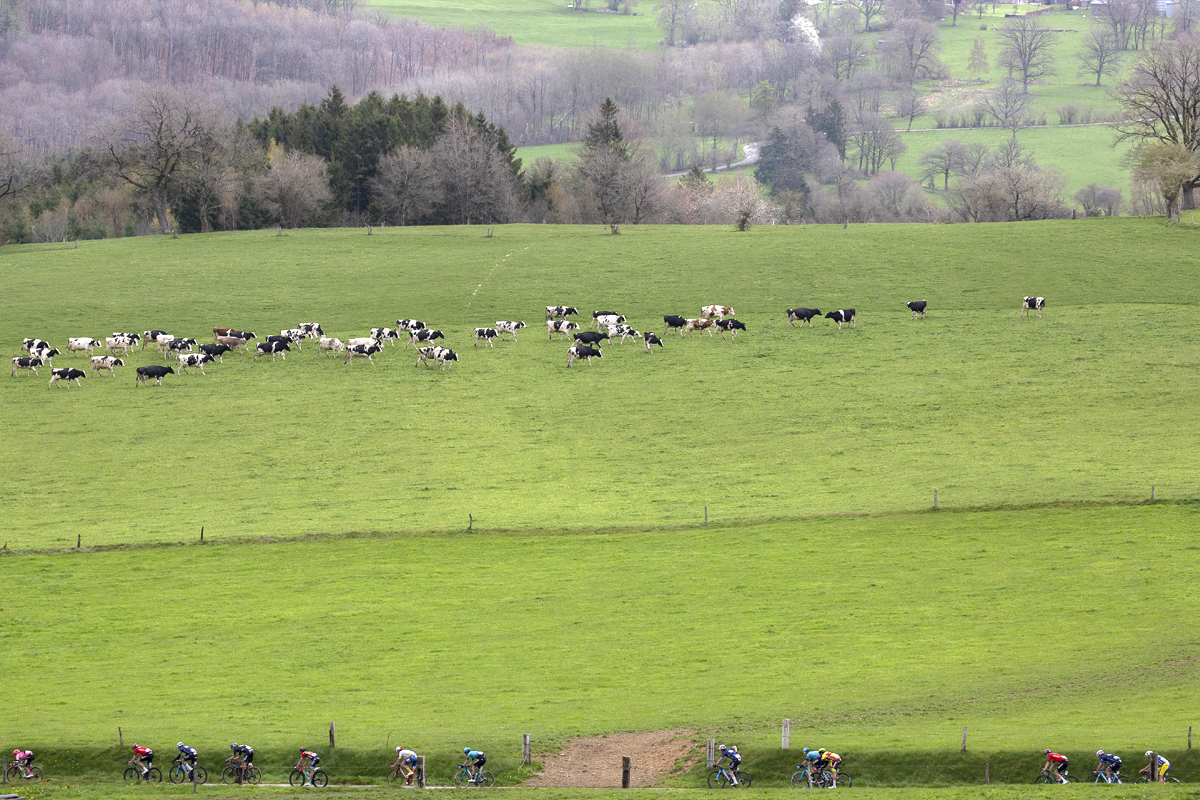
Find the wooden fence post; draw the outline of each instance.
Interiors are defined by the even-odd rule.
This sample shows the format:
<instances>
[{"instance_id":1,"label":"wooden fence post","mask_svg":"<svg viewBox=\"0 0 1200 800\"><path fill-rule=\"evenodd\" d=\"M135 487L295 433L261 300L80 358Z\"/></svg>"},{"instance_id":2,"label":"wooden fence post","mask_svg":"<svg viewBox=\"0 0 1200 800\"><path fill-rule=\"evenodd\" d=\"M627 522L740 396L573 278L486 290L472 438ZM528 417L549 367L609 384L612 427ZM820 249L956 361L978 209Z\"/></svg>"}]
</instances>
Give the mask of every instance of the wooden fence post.
<instances>
[{"instance_id":1,"label":"wooden fence post","mask_svg":"<svg viewBox=\"0 0 1200 800\"><path fill-rule=\"evenodd\" d=\"M204 526L202 526L200 533L200 541L203 542L204 540Z\"/></svg>"},{"instance_id":2,"label":"wooden fence post","mask_svg":"<svg viewBox=\"0 0 1200 800\"><path fill-rule=\"evenodd\" d=\"M711 738L707 740L706 753L706 768L711 770L715 765L715 740Z\"/></svg>"},{"instance_id":3,"label":"wooden fence post","mask_svg":"<svg viewBox=\"0 0 1200 800\"><path fill-rule=\"evenodd\" d=\"M1152 484L1150 496L1150 499L1152 502L1155 498L1155 486L1153 485Z\"/></svg>"},{"instance_id":4,"label":"wooden fence post","mask_svg":"<svg viewBox=\"0 0 1200 800\"><path fill-rule=\"evenodd\" d=\"M81 549L81 534L77 534L77 549Z\"/></svg>"},{"instance_id":5,"label":"wooden fence post","mask_svg":"<svg viewBox=\"0 0 1200 800\"><path fill-rule=\"evenodd\" d=\"M123 737L122 730L120 726L118 726L119 744L122 748L123 746Z\"/></svg>"},{"instance_id":6,"label":"wooden fence post","mask_svg":"<svg viewBox=\"0 0 1200 800\"><path fill-rule=\"evenodd\" d=\"M1191 750L1192 746L1192 726L1189 726L1188 732L1187 749Z\"/></svg>"},{"instance_id":7,"label":"wooden fence post","mask_svg":"<svg viewBox=\"0 0 1200 800\"><path fill-rule=\"evenodd\" d=\"M936 509L938 508L938 491L936 488L934 491L933 508Z\"/></svg>"},{"instance_id":8,"label":"wooden fence post","mask_svg":"<svg viewBox=\"0 0 1200 800\"><path fill-rule=\"evenodd\" d=\"M335 748L335 724L331 721L329 728L329 746L331 750Z\"/></svg>"},{"instance_id":9,"label":"wooden fence post","mask_svg":"<svg viewBox=\"0 0 1200 800\"><path fill-rule=\"evenodd\" d=\"M708 512L707 505L705 505L704 508L704 524L707 525L708 523Z\"/></svg>"},{"instance_id":10,"label":"wooden fence post","mask_svg":"<svg viewBox=\"0 0 1200 800\"><path fill-rule=\"evenodd\" d=\"M621 788L630 788L631 782L631 757L627 756L622 756L622 771Z\"/></svg>"},{"instance_id":11,"label":"wooden fence post","mask_svg":"<svg viewBox=\"0 0 1200 800\"><path fill-rule=\"evenodd\" d=\"M522 734L522 765L529 765L531 762L531 734Z\"/></svg>"},{"instance_id":12,"label":"wooden fence post","mask_svg":"<svg viewBox=\"0 0 1200 800\"><path fill-rule=\"evenodd\" d=\"M1158 782L1158 765L1157 752L1151 751L1148 758L1150 768L1148 771L1148 777L1151 782Z\"/></svg>"},{"instance_id":13,"label":"wooden fence post","mask_svg":"<svg viewBox=\"0 0 1200 800\"><path fill-rule=\"evenodd\" d=\"M422 789L426 788L425 756L418 756L416 767L416 783L417 787Z\"/></svg>"},{"instance_id":14,"label":"wooden fence post","mask_svg":"<svg viewBox=\"0 0 1200 800\"><path fill-rule=\"evenodd\" d=\"M985 784L990 784L990 762L985 762Z\"/></svg>"},{"instance_id":15,"label":"wooden fence post","mask_svg":"<svg viewBox=\"0 0 1200 800\"><path fill-rule=\"evenodd\" d=\"M193 788L193 794L197 794L197 786L196 775L197 769L195 765L192 765L191 770L191 780Z\"/></svg>"},{"instance_id":16,"label":"wooden fence post","mask_svg":"<svg viewBox=\"0 0 1200 800\"><path fill-rule=\"evenodd\" d=\"M790 743L790 719L784 718L782 724L782 736L781 749L788 750Z\"/></svg>"},{"instance_id":17,"label":"wooden fence post","mask_svg":"<svg viewBox=\"0 0 1200 800\"><path fill-rule=\"evenodd\" d=\"M964 751L967 749L967 726L964 726L963 729L961 750Z\"/></svg>"}]
</instances>

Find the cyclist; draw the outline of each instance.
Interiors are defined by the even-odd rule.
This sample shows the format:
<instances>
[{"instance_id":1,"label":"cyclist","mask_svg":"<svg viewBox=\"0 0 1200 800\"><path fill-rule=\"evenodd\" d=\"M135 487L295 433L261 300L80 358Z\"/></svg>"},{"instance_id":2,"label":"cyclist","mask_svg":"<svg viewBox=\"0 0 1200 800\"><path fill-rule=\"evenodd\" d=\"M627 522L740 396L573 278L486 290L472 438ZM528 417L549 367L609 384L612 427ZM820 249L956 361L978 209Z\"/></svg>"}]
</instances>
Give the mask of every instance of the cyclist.
<instances>
[{"instance_id":1,"label":"cyclist","mask_svg":"<svg viewBox=\"0 0 1200 800\"><path fill-rule=\"evenodd\" d=\"M1065 777L1069 766L1069 759L1064 755L1053 752L1049 748L1044 751L1047 761L1042 771L1049 771L1056 783L1063 783L1067 782Z\"/></svg>"},{"instance_id":2,"label":"cyclist","mask_svg":"<svg viewBox=\"0 0 1200 800\"><path fill-rule=\"evenodd\" d=\"M723 744L719 744L717 748L720 754L717 760L717 766L721 767L721 761L725 759L729 759L729 771L733 777L735 784L740 782L737 778L737 773L741 763L742 759L735 745L727 746Z\"/></svg>"},{"instance_id":3,"label":"cyclist","mask_svg":"<svg viewBox=\"0 0 1200 800\"><path fill-rule=\"evenodd\" d=\"M477 780L480 771L487 760L485 753L468 747L464 747L463 751L468 761L474 761L473 767L470 772L471 780Z\"/></svg>"},{"instance_id":4,"label":"cyclist","mask_svg":"<svg viewBox=\"0 0 1200 800\"><path fill-rule=\"evenodd\" d=\"M819 751L822 757L819 767L829 769L833 780L833 786L836 787L837 781L838 769L842 761L841 756L835 753L823 749Z\"/></svg>"},{"instance_id":5,"label":"cyclist","mask_svg":"<svg viewBox=\"0 0 1200 800\"><path fill-rule=\"evenodd\" d=\"M805 770L806 770L806 776L810 783L814 781L819 770L822 760L821 751L817 749L811 749L807 747L803 749Z\"/></svg>"},{"instance_id":6,"label":"cyclist","mask_svg":"<svg viewBox=\"0 0 1200 800\"><path fill-rule=\"evenodd\" d=\"M134 743L133 746L134 763L141 769L141 773L143 777L147 776L152 765L154 754L151 748Z\"/></svg>"},{"instance_id":7,"label":"cyclist","mask_svg":"<svg viewBox=\"0 0 1200 800\"><path fill-rule=\"evenodd\" d=\"M1170 763L1163 755L1159 754L1157 756L1158 767L1157 772L1151 775L1155 782L1165 783L1166 773L1170 768ZM1138 772L1139 774L1150 773L1153 766L1152 762ZM1148 760L1154 755L1153 751L1148 751L1144 754Z\"/></svg>"},{"instance_id":8,"label":"cyclist","mask_svg":"<svg viewBox=\"0 0 1200 800\"><path fill-rule=\"evenodd\" d=\"M314 785L312 778L315 767L319 764L320 758L316 752L312 751L303 746L300 750L300 759L295 768L307 779L309 783Z\"/></svg>"},{"instance_id":9,"label":"cyclist","mask_svg":"<svg viewBox=\"0 0 1200 800\"><path fill-rule=\"evenodd\" d=\"M12 753L15 766L21 767L24 777L29 778L31 774L29 767L35 757L33 752L29 750L15 749Z\"/></svg>"},{"instance_id":10,"label":"cyclist","mask_svg":"<svg viewBox=\"0 0 1200 800\"><path fill-rule=\"evenodd\" d=\"M1099 761L1096 772L1103 772L1110 781L1116 778L1122 765L1122 760L1117 754L1106 753L1102 750L1098 750L1096 755Z\"/></svg>"},{"instance_id":11,"label":"cyclist","mask_svg":"<svg viewBox=\"0 0 1200 800\"><path fill-rule=\"evenodd\" d=\"M244 776L247 769L252 766L254 751L252 747L244 744L232 743L230 747L236 764L239 768L239 773Z\"/></svg>"},{"instance_id":12,"label":"cyclist","mask_svg":"<svg viewBox=\"0 0 1200 800\"><path fill-rule=\"evenodd\" d=\"M398 768L405 777L407 784L412 784L415 777L415 766L417 763L418 757L415 752L402 746L396 747L397 755L397 761L394 767Z\"/></svg>"},{"instance_id":13,"label":"cyclist","mask_svg":"<svg viewBox=\"0 0 1200 800\"><path fill-rule=\"evenodd\" d=\"M196 765L198 754L196 749L186 745L182 742L177 743L178 754L176 760L183 764L186 773L190 775Z\"/></svg>"}]
</instances>

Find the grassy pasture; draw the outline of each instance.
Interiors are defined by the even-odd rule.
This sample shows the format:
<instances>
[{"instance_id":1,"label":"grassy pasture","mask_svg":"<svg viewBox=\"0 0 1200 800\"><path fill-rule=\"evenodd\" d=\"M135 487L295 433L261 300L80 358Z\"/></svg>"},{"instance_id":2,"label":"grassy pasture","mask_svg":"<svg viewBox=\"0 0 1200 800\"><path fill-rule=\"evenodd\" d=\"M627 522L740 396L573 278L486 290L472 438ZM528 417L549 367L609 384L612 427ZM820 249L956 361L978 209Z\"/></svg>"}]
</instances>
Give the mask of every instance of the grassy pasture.
<instances>
[{"instance_id":1,"label":"grassy pasture","mask_svg":"<svg viewBox=\"0 0 1200 800\"><path fill-rule=\"evenodd\" d=\"M627 227L615 238L596 227L506 226L489 239L473 228L302 231L278 237L266 232L9 248L0 253L0 276L8 290L0 301L1 340L15 356L25 335L47 338L62 348L67 337L156 328L203 338L212 326L233 324L265 334L313 318L343 339L412 315L442 329L463 359L449 372L414 367L413 351L389 347L374 366L319 358L311 346L275 364L232 355L202 376L169 376L162 388L134 388L133 365L159 361L140 351L115 379L98 375L79 389L47 391L45 378L13 377L4 382L4 405L32 423L6 440L0 499L10 549L91 545L196 539L202 524L211 538L359 531L460 530L472 514L478 530L698 524L707 505L713 523L927 508L936 487L946 507L1141 499L1155 483L1161 498L1195 497L1200 468L1195 381L1198 358L1193 232L1149 219L1005 225L756 228L745 236L724 228ZM663 313L695 314L705 302L730 303L751 329L735 341L672 337L653 355L632 344L606 347L602 361L566 370L566 343L542 339L542 306L559 302L626 313L634 325L660 329ZM814 329L787 329L782 311L796 305L858 308L859 326L842 331L822 319ZM509 318L531 322L518 341L483 350L471 347L470 327ZM1043 321L1020 318L1020 297L1031 292L1049 298ZM931 318L912 322L903 302L929 299Z\"/></svg>"}]
</instances>

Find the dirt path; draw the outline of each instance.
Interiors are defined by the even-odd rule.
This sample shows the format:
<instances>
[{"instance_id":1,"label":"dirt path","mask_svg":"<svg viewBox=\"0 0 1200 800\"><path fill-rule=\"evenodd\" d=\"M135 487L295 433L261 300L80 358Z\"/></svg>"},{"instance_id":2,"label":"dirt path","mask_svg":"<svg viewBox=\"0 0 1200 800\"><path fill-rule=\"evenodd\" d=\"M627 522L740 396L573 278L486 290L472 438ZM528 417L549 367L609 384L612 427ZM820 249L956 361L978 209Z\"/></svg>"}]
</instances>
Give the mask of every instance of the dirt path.
<instances>
[{"instance_id":1,"label":"dirt path","mask_svg":"<svg viewBox=\"0 0 1200 800\"><path fill-rule=\"evenodd\" d=\"M678 759L695 749L694 732L682 729L650 732L621 733L571 740L560 753L541 757L544 766L542 771L521 785L532 787L615 788L621 785L622 756L630 756L632 760L632 787L652 786L673 770Z\"/></svg>"}]
</instances>

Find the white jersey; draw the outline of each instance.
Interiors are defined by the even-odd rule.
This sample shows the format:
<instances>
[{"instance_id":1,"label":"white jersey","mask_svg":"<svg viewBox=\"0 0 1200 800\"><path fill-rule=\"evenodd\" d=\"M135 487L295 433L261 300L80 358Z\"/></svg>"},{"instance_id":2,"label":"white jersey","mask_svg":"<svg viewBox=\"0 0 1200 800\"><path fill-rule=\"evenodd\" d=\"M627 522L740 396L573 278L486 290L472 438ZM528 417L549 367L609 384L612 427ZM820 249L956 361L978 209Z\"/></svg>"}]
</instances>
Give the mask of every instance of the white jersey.
<instances>
[{"instance_id":1,"label":"white jersey","mask_svg":"<svg viewBox=\"0 0 1200 800\"><path fill-rule=\"evenodd\" d=\"M406 761L411 758L416 758L417 754L413 751L409 749L404 749L400 751L400 752L398 757L400 761Z\"/></svg>"}]
</instances>

